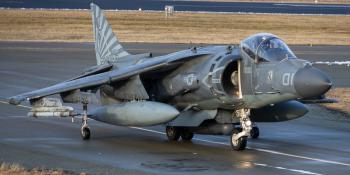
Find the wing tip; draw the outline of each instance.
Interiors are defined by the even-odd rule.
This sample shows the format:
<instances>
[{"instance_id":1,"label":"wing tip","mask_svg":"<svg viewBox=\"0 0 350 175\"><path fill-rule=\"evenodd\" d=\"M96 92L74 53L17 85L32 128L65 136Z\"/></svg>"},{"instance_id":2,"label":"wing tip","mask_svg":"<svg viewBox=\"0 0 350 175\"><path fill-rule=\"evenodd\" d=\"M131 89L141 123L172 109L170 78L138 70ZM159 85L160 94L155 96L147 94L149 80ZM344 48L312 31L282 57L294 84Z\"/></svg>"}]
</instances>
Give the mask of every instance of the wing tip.
<instances>
[{"instance_id":1,"label":"wing tip","mask_svg":"<svg viewBox=\"0 0 350 175\"><path fill-rule=\"evenodd\" d=\"M14 96L12 97L10 97L7 99L9 104L15 105L19 105L21 102L25 100L25 98L24 97Z\"/></svg>"}]
</instances>

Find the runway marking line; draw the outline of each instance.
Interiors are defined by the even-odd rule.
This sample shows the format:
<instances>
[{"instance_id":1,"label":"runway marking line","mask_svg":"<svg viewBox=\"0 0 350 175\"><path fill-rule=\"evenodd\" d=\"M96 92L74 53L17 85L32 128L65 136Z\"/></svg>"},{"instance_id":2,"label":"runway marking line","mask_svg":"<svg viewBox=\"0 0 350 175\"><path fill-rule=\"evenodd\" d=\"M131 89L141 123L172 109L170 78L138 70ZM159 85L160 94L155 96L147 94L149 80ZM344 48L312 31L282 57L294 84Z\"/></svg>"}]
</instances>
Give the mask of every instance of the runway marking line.
<instances>
[{"instance_id":1,"label":"runway marking line","mask_svg":"<svg viewBox=\"0 0 350 175\"><path fill-rule=\"evenodd\" d=\"M279 6L284 6L299 7L310 7L323 8L327 7L325 8L349 8L350 6L348 5L326 5L310 4L303 4L287 3L285 4L281 3L283 4L279 3L275 3L272 5Z\"/></svg>"},{"instance_id":2,"label":"runway marking line","mask_svg":"<svg viewBox=\"0 0 350 175\"><path fill-rule=\"evenodd\" d=\"M308 157L285 153L277 151L270 150L266 149L256 148L246 147L249 149L257 151L262 152L279 155L284 156L297 158L309 160L325 163L339 165L345 166L349 166L350 168L350 164L346 163L321 159ZM194 138L192 139L195 140L208 143L217 144L221 145L230 146L230 144L228 143L212 141L204 139ZM136 129L146 131L159 134L166 135L166 133L158 131L148 129L137 127L131 127L129 128Z\"/></svg>"},{"instance_id":3,"label":"runway marking line","mask_svg":"<svg viewBox=\"0 0 350 175\"><path fill-rule=\"evenodd\" d=\"M276 151L266 149L256 148L247 147L247 149L255 150L256 151L268 153L278 155L284 156L297 158L302 159L315 161L325 163L337 165L347 166L350 167L350 164L346 163L339 162L337 161L333 161L322 159L309 157L297 155L287 153ZM195 140L208 143L217 144L221 145L230 146L230 144L222 142L210 141L210 140L195 138L192 139ZM128 128L135 129L145 131L153 133L161 134L162 135L166 135L166 133L154 130L142 128L140 127L130 127ZM29 106L21 105L17 105L17 106L26 108L31 109L31 107ZM6 104L10 104L8 102L0 100L0 103Z\"/></svg>"},{"instance_id":4,"label":"runway marking line","mask_svg":"<svg viewBox=\"0 0 350 175\"><path fill-rule=\"evenodd\" d=\"M259 163L253 163L254 165L264 167L272 168L281 170L285 170L298 173L302 174L315 175L323 175L319 173L316 173L308 171L295 169L291 169L278 166L273 166L265 164Z\"/></svg>"},{"instance_id":5,"label":"runway marking line","mask_svg":"<svg viewBox=\"0 0 350 175\"><path fill-rule=\"evenodd\" d=\"M259 166L271 168L280 170L284 170L288 171L295 172L302 174L315 175L321 175L323 174L315 173L310 171L295 169L286 168L278 166L273 166L265 164L259 163L254 163L254 162L252 163L256 166ZM128 127L130 128L145 131L158 134L165 135L166 135L166 133L154 130L147 129L139 127ZM193 138L193 140L195 140L203 142L218 144L228 146L226 145L230 145L226 143L211 141L203 139ZM251 148L248 149L255 150L257 149Z\"/></svg>"}]
</instances>

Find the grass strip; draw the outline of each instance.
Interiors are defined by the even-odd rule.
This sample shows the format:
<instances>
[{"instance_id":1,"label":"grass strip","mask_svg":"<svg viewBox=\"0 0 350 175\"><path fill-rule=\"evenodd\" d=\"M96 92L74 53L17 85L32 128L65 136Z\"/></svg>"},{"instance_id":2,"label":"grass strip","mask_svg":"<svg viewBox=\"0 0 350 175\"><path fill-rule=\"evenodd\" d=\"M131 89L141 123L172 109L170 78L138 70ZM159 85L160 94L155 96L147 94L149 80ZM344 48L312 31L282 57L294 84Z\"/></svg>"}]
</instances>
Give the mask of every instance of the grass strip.
<instances>
[{"instance_id":1,"label":"grass strip","mask_svg":"<svg viewBox=\"0 0 350 175\"><path fill-rule=\"evenodd\" d=\"M162 12L112 11L108 11L106 15L111 24L114 31L122 42L147 42L170 43L197 43L220 44L236 44L246 37L254 33L265 32L273 33L283 38L288 44L327 45L350 45L350 16L322 16L300 15L268 15L246 14L224 14L202 13L176 13L167 19ZM62 11L58 10L6 10L0 10L0 40L28 40L61 41L80 42L85 41L92 42L93 40L91 19L89 11L66 10Z\"/></svg>"}]
</instances>

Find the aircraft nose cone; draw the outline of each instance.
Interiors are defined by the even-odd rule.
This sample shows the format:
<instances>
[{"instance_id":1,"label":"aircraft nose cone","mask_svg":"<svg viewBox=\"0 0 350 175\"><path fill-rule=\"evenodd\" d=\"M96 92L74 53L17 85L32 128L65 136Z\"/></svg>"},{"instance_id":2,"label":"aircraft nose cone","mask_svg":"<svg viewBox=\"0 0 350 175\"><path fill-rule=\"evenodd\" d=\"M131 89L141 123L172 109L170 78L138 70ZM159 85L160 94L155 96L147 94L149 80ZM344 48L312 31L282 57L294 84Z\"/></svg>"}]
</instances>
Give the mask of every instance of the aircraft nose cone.
<instances>
[{"instance_id":1,"label":"aircraft nose cone","mask_svg":"<svg viewBox=\"0 0 350 175\"><path fill-rule=\"evenodd\" d=\"M328 91L331 87L332 83L328 75L318 69L311 66L307 66L307 67L302 68L297 71L294 77L294 87L296 91L301 97L305 98L316 97L322 95Z\"/></svg>"}]
</instances>

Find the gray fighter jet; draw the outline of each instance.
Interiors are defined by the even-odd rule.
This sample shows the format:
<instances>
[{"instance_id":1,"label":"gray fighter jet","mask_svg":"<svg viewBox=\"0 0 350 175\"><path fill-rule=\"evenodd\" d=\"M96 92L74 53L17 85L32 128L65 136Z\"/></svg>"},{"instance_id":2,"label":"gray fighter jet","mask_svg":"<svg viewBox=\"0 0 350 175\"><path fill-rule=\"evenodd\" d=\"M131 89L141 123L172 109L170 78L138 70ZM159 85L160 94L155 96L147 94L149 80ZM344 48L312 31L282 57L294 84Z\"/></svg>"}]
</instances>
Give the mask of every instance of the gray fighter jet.
<instances>
[{"instance_id":1,"label":"gray fighter jet","mask_svg":"<svg viewBox=\"0 0 350 175\"><path fill-rule=\"evenodd\" d=\"M248 135L256 139L259 135L259 130L254 122L276 122L290 120L300 117L308 112L307 107L298 100L313 98L321 96L331 88L332 84L329 77L324 73L313 67L311 63L305 60L299 59L279 37L266 33L255 34L243 40L239 46L218 46L194 47L162 56L152 57L151 53L134 55L127 52L118 41L102 11L97 5L91 4L92 17L94 34L97 65L85 70L81 75L49 87L18 95L8 98L11 104L17 105L27 100L33 107L27 115L36 117L45 116L73 116L77 115L72 107L63 106L60 99L46 97L58 93L64 103L81 103L83 107L81 135L84 140L90 139L90 130L88 126L88 118L111 124L125 126L150 126L162 124L166 125L166 133L169 140L174 141L181 139L185 141L191 140L194 134L204 134L231 135L231 145L234 150L245 150ZM101 105L93 110L87 110L87 106L96 98L100 100Z\"/></svg>"}]
</instances>

